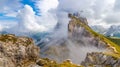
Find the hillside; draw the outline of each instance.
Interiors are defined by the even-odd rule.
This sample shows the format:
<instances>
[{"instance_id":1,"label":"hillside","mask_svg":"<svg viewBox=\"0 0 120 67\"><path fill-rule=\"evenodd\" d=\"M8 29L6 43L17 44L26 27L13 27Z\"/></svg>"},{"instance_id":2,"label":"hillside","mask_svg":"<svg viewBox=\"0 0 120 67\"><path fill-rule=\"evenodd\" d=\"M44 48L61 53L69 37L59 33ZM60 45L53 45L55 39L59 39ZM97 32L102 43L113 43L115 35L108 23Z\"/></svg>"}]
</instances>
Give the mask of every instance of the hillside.
<instances>
[{"instance_id":1,"label":"hillside","mask_svg":"<svg viewBox=\"0 0 120 67\"><path fill-rule=\"evenodd\" d=\"M82 22L81 23L81 19L80 21L77 17L73 16L69 16L73 19L77 21L75 22L76 24L81 26L85 28L85 30L86 30L92 35L96 38L100 38L99 39L107 44L109 44L109 47L113 47L117 49L116 50L119 54L120 50L120 47L116 44L108 39L103 35L99 34L94 31L86 24Z\"/></svg>"},{"instance_id":2,"label":"hillside","mask_svg":"<svg viewBox=\"0 0 120 67\"><path fill-rule=\"evenodd\" d=\"M82 61L84 61L89 55L86 54L90 53L90 54L94 52L96 53L94 54L100 55L98 54L102 55L101 54L106 56L106 61L110 61L108 60L112 59L107 57L112 57L117 58L116 61L119 61L120 55L120 47L116 44L108 39L103 35L97 33L90 28L87 23L87 19L86 18L82 18L78 16L70 14L69 13L69 17L71 20L69 21L68 28L68 34L67 38L57 38L57 37L55 38L49 37L45 39L38 44L41 48L41 57L45 57L56 60L57 62L61 62L65 60L66 59L71 59L72 62L76 64L82 63ZM103 65L105 65L101 67L105 67L109 64L110 66L114 66L114 64L110 65L110 63L107 64L107 63L108 62L99 64L99 62L95 64ZM86 60L83 65L87 66L86 67L90 65L88 64L91 63L94 67L95 63L93 64L90 62L89 61L86 65L85 62L86 64ZM96 62L102 60L99 56L97 61L96 59L94 62ZM119 65L120 64L116 62L115 64ZM115 60L111 60L111 62L113 61Z\"/></svg>"},{"instance_id":3,"label":"hillside","mask_svg":"<svg viewBox=\"0 0 120 67\"><path fill-rule=\"evenodd\" d=\"M80 20L82 19L77 16L74 16L70 14L69 13L69 17L73 19L69 22L72 24L71 28L67 28L70 29L70 34L73 30L74 32L73 32L72 33L73 36L75 33L75 32L76 31L77 33L78 33L78 30L77 31L75 29L75 31L74 31L74 30L74 29L76 25L77 28L82 27L84 30L81 31L85 33L81 35L84 36L86 37L86 36L90 38L94 38L92 41L94 42L95 39L95 42L97 38L97 42L95 43L92 43L92 45L96 44L97 46L95 47L101 48L101 47L105 49L105 51L101 52L105 55L107 55L112 56L116 58L120 58L120 45L119 47L115 41L113 41L113 42L107 38L103 35L97 33L90 28L87 24L86 22L85 24L86 20L82 21L84 20ZM114 65L113 63L112 66L110 62L110 64L108 64L113 67ZM80 33L78 34L77 34L77 38L78 37L80 37L78 35L80 35ZM106 65L104 63L102 64L101 62L101 65ZM97 54L98 53L99 56L99 52L98 52L94 54ZM98 63L95 64L94 62L93 64L91 63L92 65L96 64L95 65ZM86 38L86 43L88 41ZM98 61L102 60L100 59L100 57ZM87 66L87 62L86 64L87 60L85 63ZM87 57L86 60L88 59ZM119 67L119 62L118 65ZM106 50L107 48L107 52ZM95 52L94 50L93 52ZM101 42L103 43L100 43ZM94 61L94 58L93 59Z\"/></svg>"},{"instance_id":4,"label":"hillside","mask_svg":"<svg viewBox=\"0 0 120 67\"><path fill-rule=\"evenodd\" d=\"M114 37L107 37L107 38L116 44L120 46L120 38Z\"/></svg>"},{"instance_id":5,"label":"hillside","mask_svg":"<svg viewBox=\"0 0 120 67\"><path fill-rule=\"evenodd\" d=\"M20 37L10 34L2 34L4 35L0 35L0 67L19 67L17 66L24 67L29 67L33 65L34 66L36 65L35 62L39 57L39 51L40 51L38 47L34 45L33 40L31 38L25 37Z\"/></svg>"},{"instance_id":6,"label":"hillside","mask_svg":"<svg viewBox=\"0 0 120 67\"><path fill-rule=\"evenodd\" d=\"M47 58L40 58L40 53L39 55L40 50L39 47L35 46L35 44L34 44L32 39L27 37L20 36L16 36L11 34L7 34L3 35L0 35L0 67L42 67L40 66L45 67L80 67L82 66L73 64L68 60L67 60L62 63L57 63L56 61L50 60Z\"/></svg>"}]
</instances>

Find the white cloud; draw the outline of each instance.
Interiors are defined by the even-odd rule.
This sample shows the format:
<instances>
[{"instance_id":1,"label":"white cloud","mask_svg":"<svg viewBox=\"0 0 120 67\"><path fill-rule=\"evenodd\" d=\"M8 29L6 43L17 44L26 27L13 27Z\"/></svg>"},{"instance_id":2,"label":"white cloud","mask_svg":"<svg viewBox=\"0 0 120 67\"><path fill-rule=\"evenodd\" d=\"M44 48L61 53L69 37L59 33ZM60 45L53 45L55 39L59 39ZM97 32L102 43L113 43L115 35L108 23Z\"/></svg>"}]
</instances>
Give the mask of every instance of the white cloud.
<instances>
[{"instance_id":1,"label":"white cloud","mask_svg":"<svg viewBox=\"0 0 120 67\"><path fill-rule=\"evenodd\" d=\"M5 29L9 29L10 30L9 28L13 27L17 25L16 21L6 20L0 20L0 31L5 31Z\"/></svg>"},{"instance_id":2,"label":"white cloud","mask_svg":"<svg viewBox=\"0 0 120 67\"><path fill-rule=\"evenodd\" d=\"M49 29L47 30L51 30L56 26L57 22L56 10L55 9L57 8L58 4L58 0L40 0L35 2L37 3L35 4L39 10L39 14L42 16L38 16L37 19L39 22L38 23L42 25L43 25Z\"/></svg>"},{"instance_id":3,"label":"white cloud","mask_svg":"<svg viewBox=\"0 0 120 67\"><path fill-rule=\"evenodd\" d=\"M7 7L6 6L10 9L6 9L5 11L7 12L1 11L0 13L6 13L5 16L16 17L18 20L15 22L18 23L16 26L12 27L10 27L10 29L5 30L11 33L15 33L15 34L19 32L20 33L26 33L31 31L32 32L40 32L52 30L56 25L57 21L55 18L56 16L56 14L53 14L55 13L49 10L54 9L57 7L58 3L57 2L59 1L53 0L55 1L51 0L52 1L46 0L50 2L49 3L45 1L46 2L42 1L37 1L37 3L35 4L44 3L40 5L36 5L40 10L44 10L43 11L41 14L41 16L39 16L35 15L35 11L33 11L32 7L28 5L26 5L22 8L20 8L18 7L20 6L20 7L23 5L19 4L18 3L21 3L19 2L18 1L20 0L15 0L15 2L17 2L16 4L16 8L13 8L15 7L5 5L9 0L5 0L7 1L0 1L4 3L3 6ZM54 3L52 2L57 3L53 5L52 3ZM14 12L14 9L18 11ZM18 6L17 5L19 5L19 6Z\"/></svg>"},{"instance_id":4,"label":"white cloud","mask_svg":"<svg viewBox=\"0 0 120 67\"><path fill-rule=\"evenodd\" d=\"M86 17L87 17L89 24L90 25L101 25L107 28L113 24L115 20L116 21L119 22L119 19L115 17L118 17L116 16L118 13L116 15L112 15L115 13L113 9L116 3L114 2L117 0L38 0L40 1L36 1L36 5L39 10L40 10L39 13L42 16L38 18L41 20L39 20L42 25L51 26L53 28L56 24L58 22L62 24L67 23L69 22L67 20L67 22L63 22L66 20L64 19L68 20L67 16L66 18L67 14L68 13L72 13L80 11L84 11L80 14L82 15ZM111 17L114 16L114 18ZM110 21L109 19L110 17ZM61 20L63 21L60 21Z\"/></svg>"},{"instance_id":5,"label":"white cloud","mask_svg":"<svg viewBox=\"0 0 120 67\"><path fill-rule=\"evenodd\" d=\"M93 24L96 25L100 24L98 25L103 25L109 27L113 23L115 22L110 21L112 22L108 22L106 18L110 17L109 15L112 14L116 13L114 12L113 11L113 10L115 3L116 0L40 0L40 1L36 3L38 4L36 4L40 10L40 14L43 16L45 15L47 16L47 13L49 13L51 17L52 15L53 17L52 17L54 21L56 18L54 20L54 14L55 16L56 13L57 17L58 20L55 20L59 22L59 19L60 19L62 15L62 17L66 16L62 14L61 13L66 13L64 12L69 13L71 13L81 11L83 11L82 14L83 15L86 17L87 17L89 24L89 25ZM117 20L119 19L115 18L117 19L111 17L111 21L112 20L118 21ZM44 20L48 20L48 17L46 17L46 19ZM61 14L61 16L60 17L58 16ZM93 21L95 22L91 22L91 20ZM56 25L53 23L52 23L52 24ZM105 24L107 25L104 25Z\"/></svg>"},{"instance_id":6,"label":"white cloud","mask_svg":"<svg viewBox=\"0 0 120 67\"><path fill-rule=\"evenodd\" d=\"M38 6L39 10L40 8L41 13L45 13L52 9L55 9L58 5L58 0L39 0L41 1L37 1L36 6Z\"/></svg>"},{"instance_id":7,"label":"white cloud","mask_svg":"<svg viewBox=\"0 0 120 67\"><path fill-rule=\"evenodd\" d=\"M32 8L31 6L27 5L25 5L24 8L19 10L16 17L18 20L17 22L19 23L15 26L9 29L7 29L8 32L17 34L19 32L18 36L19 34L20 36L20 32L22 34L32 32L43 32L51 30L54 28L57 22L53 14L48 12L42 14L44 15L40 16L35 15L35 13ZM8 31L9 30L11 31Z\"/></svg>"},{"instance_id":8,"label":"white cloud","mask_svg":"<svg viewBox=\"0 0 120 67\"><path fill-rule=\"evenodd\" d=\"M0 0L0 13L11 14L11 13L14 14L12 13L16 14L13 12L15 12L23 6L23 4L19 2L22 0L11 0L13 1L9 0ZM10 16L11 16L11 15L10 14ZM12 14L12 16L13 16L13 15Z\"/></svg>"},{"instance_id":9,"label":"white cloud","mask_svg":"<svg viewBox=\"0 0 120 67\"><path fill-rule=\"evenodd\" d=\"M29 30L27 31L42 31L40 32L45 31L47 30L45 26L38 24L38 22L36 18L35 13L32 8L28 5L25 5L23 9L21 9L18 13L18 17L17 15L19 22L18 26L19 24L19 28L21 28L21 30L25 31Z\"/></svg>"},{"instance_id":10,"label":"white cloud","mask_svg":"<svg viewBox=\"0 0 120 67\"><path fill-rule=\"evenodd\" d=\"M115 23L111 21L112 23L111 23L105 20L107 19L104 18L110 17L108 16L112 13L113 14L116 12L113 12L113 9L115 4L115 0L59 0L59 4L58 9L60 11L64 11L69 13L70 12L74 12L83 11L81 14L85 16L85 18L86 16L90 25L92 24L97 25L99 25L97 24L103 25L108 27L113 23ZM117 21L119 19L115 18L117 19L111 17L112 19ZM93 21L95 22L91 22L91 20ZM104 25L105 24L107 25Z\"/></svg>"},{"instance_id":11,"label":"white cloud","mask_svg":"<svg viewBox=\"0 0 120 67\"><path fill-rule=\"evenodd\" d=\"M116 0L115 3L114 7L114 11L118 11L119 13L120 9L120 0Z\"/></svg>"},{"instance_id":12,"label":"white cloud","mask_svg":"<svg viewBox=\"0 0 120 67\"><path fill-rule=\"evenodd\" d=\"M0 27L0 33L3 29L2 25L1 24Z\"/></svg>"},{"instance_id":13,"label":"white cloud","mask_svg":"<svg viewBox=\"0 0 120 67\"><path fill-rule=\"evenodd\" d=\"M35 3L36 8L39 9L38 11L40 15L41 16L36 16L34 11L33 11L32 7L28 6L26 6L22 9L20 8L24 5L20 3L20 0L13 0L11 4L11 1L9 0L0 0L0 13L6 13L6 16L9 16L16 17L14 16L19 15L17 16L20 21L18 19L19 24L19 27L20 25L22 29L25 29L33 31L46 31L51 30L55 27L58 22L64 25L65 22L66 26L68 22L67 13L71 13L80 11L84 11L81 14L88 18L89 25L101 25L109 27L110 25L115 24L113 23L119 24L120 21L117 15L119 15L120 13L118 10L119 8L119 4L118 6L119 1L117 0L35 0L35 1L33 0ZM16 10L17 11L20 10L17 14Z\"/></svg>"},{"instance_id":14,"label":"white cloud","mask_svg":"<svg viewBox=\"0 0 120 67\"><path fill-rule=\"evenodd\" d=\"M59 0L59 9L62 10L70 12L74 12L82 10L85 10L91 7L91 4L92 6L95 0L90 0L92 1L86 0Z\"/></svg>"},{"instance_id":15,"label":"white cloud","mask_svg":"<svg viewBox=\"0 0 120 67\"><path fill-rule=\"evenodd\" d=\"M17 12L9 12L11 13L6 13L5 16L12 17L16 17L17 16Z\"/></svg>"}]
</instances>

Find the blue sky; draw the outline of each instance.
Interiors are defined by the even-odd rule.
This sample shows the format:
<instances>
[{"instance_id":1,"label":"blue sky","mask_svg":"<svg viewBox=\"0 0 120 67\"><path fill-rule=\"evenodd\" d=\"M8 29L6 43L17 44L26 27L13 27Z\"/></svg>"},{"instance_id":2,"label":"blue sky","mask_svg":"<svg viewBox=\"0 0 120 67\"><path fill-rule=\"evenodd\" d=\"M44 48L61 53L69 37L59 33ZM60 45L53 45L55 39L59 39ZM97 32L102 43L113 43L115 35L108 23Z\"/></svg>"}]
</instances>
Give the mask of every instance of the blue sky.
<instances>
[{"instance_id":1,"label":"blue sky","mask_svg":"<svg viewBox=\"0 0 120 67\"><path fill-rule=\"evenodd\" d=\"M6 30L13 33L20 32L18 33L22 32L31 31L36 31L40 32L47 31L49 29L51 29L56 25L57 21L53 15L53 13L49 12L49 10L53 10L57 7L58 3L58 0L11 0L13 1L9 0L0 0L0 31L2 30Z\"/></svg>"},{"instance_id":2,"label":"blue sky","mask_svg":"<svg viewBox=\"0 0 120 67\"><path fill-rule=\"evenodd\" d=\"M4 13L0 13L0 21L8 20L15 21L16 21L16 18L14 17L5 16L5 14Z\"/></svg>"},{"instance_id":3,"label":"blue sky","mask_svg":"<svg viewBox=\"0 0 120 67\"><path fill-rule=\"evenodd\" d=\"M38 9L35 5L35 2L31 0L22 0L21 3L23 3L25 6L27 4L31 6L36 13L37 16L38 14Z\"/></svg>"},{"instance_id":4,"label":"blue sky","mask_svg":"<svg viewBox=\"0 0 120 67\"><path fill-rule=\"evenodd\" d=\"M64 14L71 12L71 13L78 12L82 10L83 11L82 15L84 15L88 20L89 25L100 25L107 28L112 25L120 25L120 18L119 20L120 14L120 0L11 0L0 0L0 25L4 27L3 23L6 24L12 23L13 22L20 23L19 27L20 26L24 28L34 30L36 28L41 29L41 30L46 28L50 28L54 27L54 25L58 22L62 22L59 20L63 20L67 19L66 16L68 14ZM11 26L10 24L9 26Z\"/></svg>"},{"instance_id":5,"label":"blue sky","mask_svg":"<svg viewBox=\"0 0 120 67\"><path fill-rule=\"evenodd\" d=\"M29 5L32 7L36 14L37 16L38 10L35 6L35 2L31 0L21 0L20 3L24 5L28 4ZM0 12L0 20L2 21L6 20L13 21L17 21L16 17L6 16L6 13L4 13ZM17 11L16 10L16 12L17 12Z\"/></svg>"}]
</instances>

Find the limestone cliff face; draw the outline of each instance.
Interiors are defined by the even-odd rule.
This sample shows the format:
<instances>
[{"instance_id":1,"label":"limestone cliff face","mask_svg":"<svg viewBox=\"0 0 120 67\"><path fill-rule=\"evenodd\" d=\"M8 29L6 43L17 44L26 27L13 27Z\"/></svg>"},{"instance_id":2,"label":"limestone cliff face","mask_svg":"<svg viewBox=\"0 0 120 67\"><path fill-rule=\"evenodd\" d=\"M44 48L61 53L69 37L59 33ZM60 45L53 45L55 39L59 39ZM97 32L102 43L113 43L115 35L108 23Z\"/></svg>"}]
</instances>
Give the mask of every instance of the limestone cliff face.
<instances>
[{"instance_id":1,"label":"limestone cliff face","mask_svg":"<svg viewBox=\"0 0 120 67\"><path fill-rule=\"evenodd\" d=\"M81 17L74 15L76 16L69 14L69 16L71 19L68 25L68 28L69 38L75 41L84 46L94 46L98 48L104 49L109 46L104 42L102 40L101 41L99 37L95 36L94 35L94 34L90 32L93 32L86 29L91 29L88 25L87 20L85 18L81 18ZM83 43L85 42L88 44Z\"/></svg>"},{"instance_id":2,"label":"limestone cliff face","mask_svg":"<svg viewBox=\"0 0 120 67\"><path fill-rule=\"evenodd\" d=\"M88 53L85 60L81 63L83 66L87 67L91 66L92 67L120 67L120 59L118 58L116 58L112 56L101 53L94 52L92 53Z\"/></svg>"},{"instance_id":3,"label":"limestone cliff face","mask_svg":"<svg viewBox=\"0 0 120 67\"><path fill-rule=\"evenodd\" d=\"M120 52L117 52L115 47L111 46L113 44L109 42L108 42L106 38L103 36L99 34L98 34L92 30L91 29L86 22L86 19L82 19L81 17L81 20L78 16L69 14L69 16L71 19L68 25L69 39L73 40L72 41L76 42L81 46L89 46L89 47L93 46L100 50L105 50L101 52L97 52L95 49L94 51L90 53L88 52L86 55L86 57L82 63L81 61L81 65L85 66L86 67L120 67L120 54L118 54L117 58L114 54L119 53ZM109 53L111 52L114 55L110 55ZM88 48L91 49L93 48ZM85 49L84 51L86 51ZM106 54L107 52L108 54Z\"/></svg>"},{"instance_id":4,"label":"limestone cliff face","mask_svg":"<svg viewBox=\"0 0 120 67\"><path fill-rule=\"evenodd\" d=\"M36 61L39 57L39 51L40 51L38 47L34 45L33 41L32 40L32 39L25 37L19 37L12 35L8 34L10 35L0 35L0 67L19 67L17 66L22 67L33 67L37 66L35 63Z\"/></svg>"},{"instance_id":5,"label":"limestone cliff face","mask_svg":"<svg viewBox=\"0 0 120 67\"><path fill-rule=\"evenodd\" d=\"M113 54L118 52L114 46L116 46L116 45L112 43L103 36L95 32L88 26L87 19L79 17L80 16L76 15L69 14L70 22L69 20L68 29L68 34L66 38L49 38L47 40L46 38L47 42L43 42L38 45L41 46L41 56L44 57L45 57L56 60L56 61L61 62L67 59L72 59L70 60L74 63L80 64L85 58L87 54L87 53L96 52L109 52ZM61 35L63 34L59 35L57 36L63 36Z\"/></svg>"}]
</instances>

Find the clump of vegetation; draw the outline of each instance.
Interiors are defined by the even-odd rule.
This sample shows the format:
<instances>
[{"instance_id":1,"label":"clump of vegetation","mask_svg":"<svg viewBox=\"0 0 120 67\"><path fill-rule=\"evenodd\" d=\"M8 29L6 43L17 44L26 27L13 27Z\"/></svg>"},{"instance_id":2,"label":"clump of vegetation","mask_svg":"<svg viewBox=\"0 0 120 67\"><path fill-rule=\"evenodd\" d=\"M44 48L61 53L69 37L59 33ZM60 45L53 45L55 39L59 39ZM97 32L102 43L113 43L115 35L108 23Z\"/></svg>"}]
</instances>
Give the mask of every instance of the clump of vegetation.
<instances>
[{"instance_id":1,"label":"clump of vegetation","mask_svg":"<svg viewBox=\"0 0 120 67\"><path fill-rule=\"evenodd\" d=\"M39 66L48 67L84 67L82 66L73 64L70 60L67 60L62 63L58 63L55 61L51 60L47 58L42 58L44 59L40 59L37 63Z\"/></svg>"},{"instance_id":2,"label":"clump of vegetation","mask_svg":"<svg viewBox=\"0 0 120 67\"><path fill-rule=\"evenodd\" d=\"M11 43L19 45L23 44L21 45L27 46L35 43L33 42L32 38L24 37L20 36L16 36L13 34L1 34L0 37L0 42L4 42Z\"/></svg>"},{"instance_id":3,"label":"clump of vegetation","mask_svg":"<svg viewBox=\"0 0 120 67\"><path fill-rule=\"evenodd\" d=\"M7 35L8 34L4 34L0 35L0 41L5 42L9 42L10 41L14 43L17 41L17 37L16 39L15 35L11 34Z\"/></svg>"}]
</instances>

